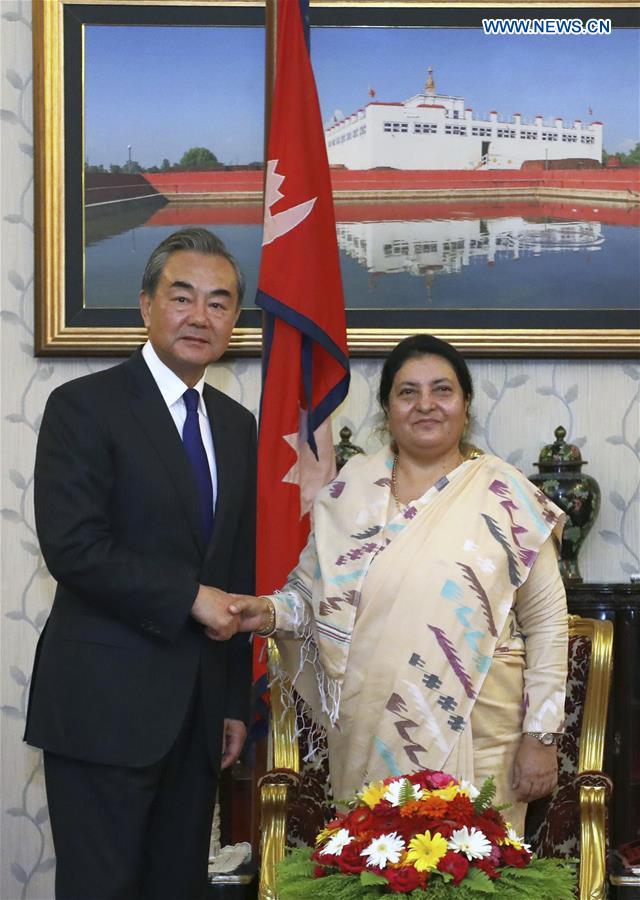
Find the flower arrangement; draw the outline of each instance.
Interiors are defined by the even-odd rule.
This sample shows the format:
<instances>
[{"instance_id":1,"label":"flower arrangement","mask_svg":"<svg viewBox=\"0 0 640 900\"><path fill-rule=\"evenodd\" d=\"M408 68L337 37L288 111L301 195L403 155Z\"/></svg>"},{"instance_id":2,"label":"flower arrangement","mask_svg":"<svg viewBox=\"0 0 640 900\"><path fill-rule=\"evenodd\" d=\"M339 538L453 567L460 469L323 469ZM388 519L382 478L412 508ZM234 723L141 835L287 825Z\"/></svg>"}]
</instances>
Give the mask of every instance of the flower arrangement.
<instances>
[{"instance_id":1,"label":"flower arrangement","mask_svg":"<svg viewBox=\"0 0 640 900\"><path fill-rule=\"evenodd\" d=\"M366 785L348 808L318 834L315 848L294 849L278 867L278 897L282 900L371 900L389 894L405 894L413 900L436 900L449 897L461 900L492 894L501 900L552 898L556 900L574 900L575 872L571 860L538 859L493 805L496 785L489 778L480 789L440 771L426 770Z\"/></svg>"}]
</instances>

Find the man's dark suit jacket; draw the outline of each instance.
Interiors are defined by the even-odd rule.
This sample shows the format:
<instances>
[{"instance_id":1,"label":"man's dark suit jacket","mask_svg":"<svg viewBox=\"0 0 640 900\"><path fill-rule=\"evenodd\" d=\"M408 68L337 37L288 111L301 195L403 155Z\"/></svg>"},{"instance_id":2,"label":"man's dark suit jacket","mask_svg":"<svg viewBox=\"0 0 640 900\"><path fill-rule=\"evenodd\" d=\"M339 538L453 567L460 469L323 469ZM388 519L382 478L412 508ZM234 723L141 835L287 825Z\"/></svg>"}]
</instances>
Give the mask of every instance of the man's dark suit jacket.
<instances>
[{"instance_id":1,"label":"man's dark suit jacket","mask_svg":"<svg viewBox=\"0 0 640 900\"><path fill-rule=\"evenodd\" d=\"M225 717L248 720L251 656L247 635L237 635L229 642L211 641L189 614L200 583L239 593L254 592L256 437L254 416L234 401L208 385L203 389L215 446L218 486L213 535L208 547L203 546L195 481L176 426L140 351L122 365L66 383L49 396L38 440L34 485L37 532L46 564L58 584L52 611L38 645L25 738L30 744L67 757L103 764L138 767L156 763L169 751L182 723L199 676L208 725L208 740L214 764L219 762Z\"/></svg>"}]
</instances>

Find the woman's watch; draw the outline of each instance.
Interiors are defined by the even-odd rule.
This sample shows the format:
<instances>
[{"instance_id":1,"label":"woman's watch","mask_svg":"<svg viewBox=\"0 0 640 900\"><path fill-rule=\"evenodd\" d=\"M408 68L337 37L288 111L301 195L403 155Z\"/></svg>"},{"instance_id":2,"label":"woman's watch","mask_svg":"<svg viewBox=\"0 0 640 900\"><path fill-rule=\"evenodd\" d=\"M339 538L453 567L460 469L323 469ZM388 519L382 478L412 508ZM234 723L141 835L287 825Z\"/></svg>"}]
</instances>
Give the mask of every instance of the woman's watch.
<instances>
[{"instance_id":1,"label":"woman's watch","mask_svg":"<svg viewBox=\"0 0 640 900\"><path fill-rule=\"evenodd\" d=\"M558 736L556 733L544 732L524 732L528 735L537 739L542 744L545 746L549 746L556 745Z\"/></svg>"}]
</instances>

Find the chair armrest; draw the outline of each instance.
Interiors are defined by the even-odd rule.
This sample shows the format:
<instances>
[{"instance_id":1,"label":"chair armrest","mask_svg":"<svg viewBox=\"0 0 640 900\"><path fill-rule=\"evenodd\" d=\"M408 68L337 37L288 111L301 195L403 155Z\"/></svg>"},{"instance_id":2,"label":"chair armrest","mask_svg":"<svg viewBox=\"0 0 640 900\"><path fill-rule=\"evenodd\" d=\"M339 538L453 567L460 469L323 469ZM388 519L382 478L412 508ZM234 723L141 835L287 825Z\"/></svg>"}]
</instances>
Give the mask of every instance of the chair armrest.
<instances>
[{"instance_id":1,"label":"chair armrest","mask_svg":"<svg viewBox=\"0 0 640 900\"><path fill-rule=\"evenodd\" d=\"M607 804L613 786L611 779L602 772L594 771L586 771L578 774L574 780L579 792L581 831L581 841L579 883L579 897L588 900L605 900L606 896L607 869L606 862L606 832Z\"/></svg>"}]
</instances>

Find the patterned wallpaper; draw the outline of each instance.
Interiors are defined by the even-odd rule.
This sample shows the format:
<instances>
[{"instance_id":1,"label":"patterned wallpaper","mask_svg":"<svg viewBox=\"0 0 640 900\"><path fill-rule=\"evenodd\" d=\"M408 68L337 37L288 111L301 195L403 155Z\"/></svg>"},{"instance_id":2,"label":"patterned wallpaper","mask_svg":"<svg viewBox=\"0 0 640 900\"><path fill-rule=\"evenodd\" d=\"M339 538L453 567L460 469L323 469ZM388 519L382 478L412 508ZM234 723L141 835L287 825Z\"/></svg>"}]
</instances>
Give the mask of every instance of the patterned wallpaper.
<instances>
[{"instance_id":1,"label":"patterned wallpaper","mask_svg":"<svg viewBox=\"0 0 640 900\"><path fill-rule=\"evenodd\" d=\"M3 0L0 7L3 56L1 78L2 195L2 266L0 276L1 353L0 530L2 584L1 603L1 768L0 821L2 850L0 892L2 900L50 900L53 896L54 861L39 753L21 742L34 648L50 606L54 585L44 566L35 535L32 506L33 463L37 431L46 398L52 389L66 380L113 363L99 360L38 360L33 358L33 178L31 6L26 0ZM639 569L640 441L639 426L640 368L631 362L575 361L484 360L471 363L477 391L472 438L479 446L501 455L530 474L542 444L552 440L554 428L561 423L589 462L587 469L601 484L603 497L599 518L580 555L585 580L620 582ZM376 447L378 417L373 390L379 368L378 360L355 360L350 396L335 418L334 434L346 423L353 430L353 440L369 451ZM229 361L214 368L209 379L255 412L259 403L259 360Z\"/></svg>"}]
</instances>

